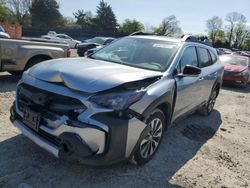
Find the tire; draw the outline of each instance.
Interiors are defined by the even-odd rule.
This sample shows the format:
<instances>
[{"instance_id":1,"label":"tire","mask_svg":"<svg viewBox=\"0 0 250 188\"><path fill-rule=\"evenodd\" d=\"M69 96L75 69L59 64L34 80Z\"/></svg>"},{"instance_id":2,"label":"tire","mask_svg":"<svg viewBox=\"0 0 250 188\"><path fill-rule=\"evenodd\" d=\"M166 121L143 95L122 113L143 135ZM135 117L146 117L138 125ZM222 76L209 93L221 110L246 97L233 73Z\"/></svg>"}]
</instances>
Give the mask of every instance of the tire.
<instances>
[{"instance_id":1,"label":"tire","mask_svg":"<svg viewBox=\"0 0 250 188\"><path fill-rule=\"evenodd\" d=\"M36 57L38 58L31 59L27 64L24 70L25 71L32 67L33 66L41 62L48 60L49 59L40 58Z\"/></svg>"},{"instance_id":2,"label":"tire","mask_svg":"<svg viewBox=\"0 0 250 188\"><path fill-rule=\"evenodd\" d=\"M78 54L78 56L83 57L84 57L85 53L86 50L81 50L77 52Z\"/></svg>"},{"instance_id":3,"label":"tire","mask_svg":"<svg viewBox=\"0 0 250 188\"><path fill-rule=\"evenodd\" d=\"M77 48L79 44L80 43L76 43L74 47L74 49L78 49Z\"/></svg>"},{"instance_id":4,"label":"tire","mask_svg":"<svg viewBox=\"0 0 250 188\"><path fill-rule=\"evenodd\" d=\"M22 75L22 71L8 71L9 73L15 76L21 76Z\"/></svg>"},{"instance_id":5,"label":"tire","mask_svg":"<svg viewBox=\"0 0 250 188\"><path fill-rule=\"evenodd\" d=\"M203 105L199 111L200 114L204 116L206 116L210 115L214 108L214 107L216 100L218 94L216 93L219 92L215 89L213 89L210 96L209 100L204 106Z\"/></svg>"},{"instance_id":6,"label":"tire","mask_svg":"<svg viewBox=\"0 0 250 188\"><path fill-rule=\"evenodd\" d=\"M141 139L135 150L135 151L134 155L132 159L132 163L134 163L138 165L143 165L151 160L157 151L162 141L163 136L165 131L164 132L166 125L166 121L164 113L160 110L156 108L151 114L147 120L147 125L151 127L145 137Z\"/></svg>"}]
</instances>

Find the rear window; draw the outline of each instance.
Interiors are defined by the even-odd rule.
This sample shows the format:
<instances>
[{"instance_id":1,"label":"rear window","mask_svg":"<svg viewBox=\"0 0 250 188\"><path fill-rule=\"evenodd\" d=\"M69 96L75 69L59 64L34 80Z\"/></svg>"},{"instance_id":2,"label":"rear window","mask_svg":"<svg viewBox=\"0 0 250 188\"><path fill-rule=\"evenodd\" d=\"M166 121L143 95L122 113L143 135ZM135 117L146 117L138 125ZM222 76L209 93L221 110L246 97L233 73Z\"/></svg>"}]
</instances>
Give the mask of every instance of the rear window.
<instances>
[{"instance_id":1,"label":"rear window","mask_svg":"<svg viewBox=\"0 0 250 188\"><path fill-rule=\"evenodd\" d=\"M220 58L221 62L225 65L235 65L244 66L248 66L248 62L247 58L238 56L222 55L224 56L220 56Z\"/></svg>"}]
</instances>

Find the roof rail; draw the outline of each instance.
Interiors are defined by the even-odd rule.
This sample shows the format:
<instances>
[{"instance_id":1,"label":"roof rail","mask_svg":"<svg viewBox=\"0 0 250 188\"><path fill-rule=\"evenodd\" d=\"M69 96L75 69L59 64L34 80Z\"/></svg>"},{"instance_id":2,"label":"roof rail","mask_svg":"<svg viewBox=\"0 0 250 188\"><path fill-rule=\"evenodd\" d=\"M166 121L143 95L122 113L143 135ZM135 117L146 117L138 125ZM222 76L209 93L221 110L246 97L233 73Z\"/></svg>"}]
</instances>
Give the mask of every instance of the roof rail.
<instances>
[{"instance_id":1,"label":"roof rail","mask_svg":"<svg viewBox=\"0 0 250 188\"><path fill-rule=\"evenodd\" d=\"M156 35L153 33L148 33L141 31L137 31L132 33L128 36L144 35Z\"/></svg>"},{"instance_id":2,"label":"roof rail","mask_svg":"<svg viewBox=\"0 0 250 188\"><path fill-rule=\"evenodd\" d=\"M199 38L189 35L184 35L180 38L182 38L181 41L184 42L194 42L206 45L212 47L213 47L210 41L206 38L203 39Z\"/></svg>"},{"instance_id":3,"label":"roof rail","mask_svg":"<svg viewBox=\"0 0 250 188\"><path fill-rule=\"evenodd\" d=\"M184 42L188 42L186 41L193 42L198 42L199 41L196 37L189 35L184 35L180 38L182 38L181 41Z\"/></svg>"}]
</instances>

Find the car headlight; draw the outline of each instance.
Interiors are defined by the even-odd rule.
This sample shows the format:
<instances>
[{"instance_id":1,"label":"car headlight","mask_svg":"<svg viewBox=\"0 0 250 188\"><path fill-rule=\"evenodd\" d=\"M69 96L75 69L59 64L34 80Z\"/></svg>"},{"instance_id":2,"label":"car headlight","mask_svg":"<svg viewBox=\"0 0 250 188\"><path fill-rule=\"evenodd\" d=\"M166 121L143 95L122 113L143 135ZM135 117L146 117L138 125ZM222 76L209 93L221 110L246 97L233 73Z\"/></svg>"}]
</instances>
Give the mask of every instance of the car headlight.
<instances>
[{"instance_id":1,"label":"car headlight","mask_svg":"<svg viewBox=\"0 0 250 188\"><path fill-rule=\"evenodd\" d=\"M237 73L236 76L240 76L247 77L249 73L246 71L242 71L244 72Z\"/></svg>"},{"instance_id":2,"label":"car headlight","mask_svg":"<svg viewBox=\"0 0 250 188\"><path fill-rule=\"evenodd\" d=\"M99 105L104 106L104 107L113 109L118 111L123 110L127 108L134 103L140 100L145 93L145 91L144 90L136 91L132 90L134 91L118 92L111 93L96 95L91 97L89 100Z\"/></svg>"}]
</instances>

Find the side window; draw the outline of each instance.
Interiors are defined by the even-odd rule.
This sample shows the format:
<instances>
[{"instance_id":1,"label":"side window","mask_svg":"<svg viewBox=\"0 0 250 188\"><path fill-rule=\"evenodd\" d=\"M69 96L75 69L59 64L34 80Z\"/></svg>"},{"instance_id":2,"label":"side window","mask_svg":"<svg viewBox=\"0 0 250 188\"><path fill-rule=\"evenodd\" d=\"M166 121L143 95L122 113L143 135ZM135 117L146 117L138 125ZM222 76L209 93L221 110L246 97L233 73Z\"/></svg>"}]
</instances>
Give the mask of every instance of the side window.
<instances>
[{"instance_id":1,"label":"side window","mask_svg":"<svg viewBox=\"0 0 250 188\"><path fill-rule=\"evenodd\" d=\"M209 66L213 64L210 58L210 56L207 49L203 48L197 48L199 56L200 66L201 68Z\"/></svg>"},{"instance_id":2,"label":"side window","mask_svg":"<svg viewBox=\"0 0 250 188\"><path fill-rule=\"evenodd\" d=\"M217 56L211 51L209 51L212 59L212 61L214 64L217 60Z\"/></svg>"},{"instance_id":3,"label":"side window","mask_svg":"<svg viewBox=\"0 0 250 188\"><path fill-rule=\"evenodd\" d=\"M185 66L188 65L198 66L198 62L197 57L196 48L194 47L188 47L184 52L179 63L179 65L178 69L180 73L182 73Z\"/></svg>"},{"instance_id":4,"label":"side window","mask_svg":"<svg viewBox=\"0 0 250 188\"><path fill-rule=\"evenodd\" d=\"M104 45L106 45L112 42L114 40L112 39L107 39L104 43Z\"/></svg>"},{"instance_id":5,"label":"side window","mask_svg":"<svg viewBox=\"0 0 250 188\"><path fill-rule=\"evenodd\" d=\"M56 36L63 39L65 39L65 36L61 35Z\"/></svg>"}]
</instances>

